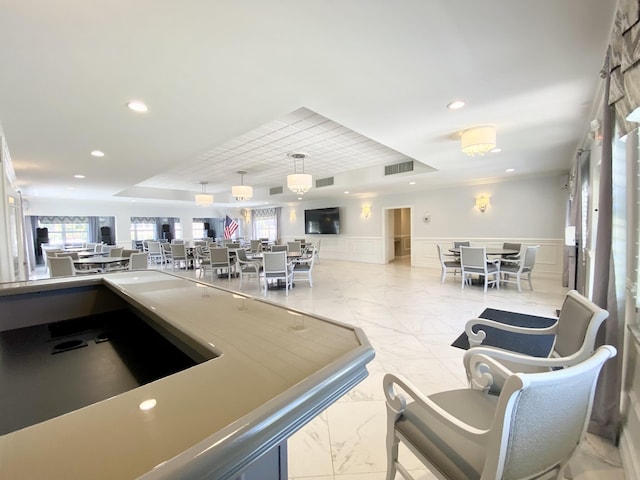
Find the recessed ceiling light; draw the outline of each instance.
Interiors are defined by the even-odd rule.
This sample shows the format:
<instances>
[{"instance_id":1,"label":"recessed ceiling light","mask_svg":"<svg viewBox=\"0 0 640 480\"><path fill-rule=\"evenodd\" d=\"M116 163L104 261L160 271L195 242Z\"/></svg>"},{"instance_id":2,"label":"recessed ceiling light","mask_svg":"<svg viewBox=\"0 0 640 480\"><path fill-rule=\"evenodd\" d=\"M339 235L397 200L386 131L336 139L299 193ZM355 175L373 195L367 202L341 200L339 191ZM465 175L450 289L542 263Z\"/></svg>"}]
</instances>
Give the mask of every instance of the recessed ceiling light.
<instances>
[{"instance_id":1,"label":"recessed ceiling light","mask_svg":"<svg viewBox=\"0 0 640 480\"><path fill-rule=\"evenodd\" d=\"M80 179L84 179L85 177L85 175L77 174L73 176L75 177L73 178Z\"/></svg>"},{"instance_id":2,"label":"recessed ceiling light","mask_svg":"<svg viewBox=\"0 0 640 480\"><path fill-rule=\"evenodd\" d=\"M409 185L414 185L417 183L415 181L411 181L410 183L409 181Z\"/></svg>"},{"instance_id":3,"label":"recessed ceiling light","mask_svg":"<svg viewBox=\"0 0 640 480\"><path fill-rule=\"evenodd\" d=\"M302 197L298 197L298 200L302 200Z\"/></svg>"},{"instance_id":4,"label":"recessed ceiling light","mask_svg":"<svg viewBox=\"0 0 640 480\"><path fill-rule=\"evenodd\" d=\"M344 194L348 194L351 192L348 191L344 191Z\"/></svg>"},{"instance_id":5,"label":"recessed ceiling light","mask_svg":"<svg viewBox=\"0 0 640 480\"><path fill-rule=\"evenodd\" d=\"M509 168L505 170L506 172L510 173L515 171L515 169L513 168Z\"/></svg>"},{"instance_id":6,"label":"recessed ceiling light","mask_svg":"<svg viewBox=\"0 0 640 480\"><path fill-rule=\"evenodd\" d=\"M143 102L136 100L127 103L127 107L131 110L139 113L143 113L148 111L148 107Z\"/></svg>"},{"instance_id":7,"label":"recessed ceiling light","mask_svg":"<svg viewBox=\"0 0 640 480\"><path fill-rule=\"evenodd\" d=\"M459 109L465 106L465 102L460 100L455 100L447 105L447 108L451 110L454 110Z\"/></svg>"},{"instance_id":8,"label":"recessed ceiling light","mask_svg":"<svg viewBox=\"0 0 640 480\"><path fill-rule=\"evenodd\" d=\"M95 150L91 152L91 155L95 157L103 157L105 156L104 152L103 152L99 150Z\"/></svg>"},{"instance_id":9,"label":"recessed ceiling light","mask_svg":"<svg viewBox=\"0 0 640 480\"><path fill-rule=\"evenodd\" d=\"M499 153L503 150L500 148L495 148L491 150L490 149L490 153Z\"/></svg>"}]
</instances>

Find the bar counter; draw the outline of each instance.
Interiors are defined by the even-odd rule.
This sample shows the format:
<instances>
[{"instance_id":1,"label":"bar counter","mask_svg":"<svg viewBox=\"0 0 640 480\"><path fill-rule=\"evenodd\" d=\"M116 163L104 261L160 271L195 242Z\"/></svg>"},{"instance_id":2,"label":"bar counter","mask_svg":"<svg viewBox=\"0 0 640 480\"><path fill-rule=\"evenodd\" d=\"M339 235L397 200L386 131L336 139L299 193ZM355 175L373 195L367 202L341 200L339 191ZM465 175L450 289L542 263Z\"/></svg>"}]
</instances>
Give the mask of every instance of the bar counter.
<instances>
[{"instance_id":1,"label":"bar counter","mask_svg":"<svg viewBox=\"0 0 640 480\"><path fill-rule=\"evenodd\" d=\"M110 309L107 297L117 297L118 302L144 315L146 320L183 349L211 359L190 368L64 415L0 436L0 479L175 479L206 478L219 480L239 478L280 446L286 451L286 439L367 376L366 364L373 358L374 352L365 335L357 328L273 304L267 301L159 271L148 270L1 285L0 290L0 331L25 327L44 320L63 320L86 313ZM155 400L155 407L145 411L139 408L143 401ZM281 478L275 473L264 473L252 478ZM286 455L279 458L286 463Z\"/></svg>"}]
</instances>

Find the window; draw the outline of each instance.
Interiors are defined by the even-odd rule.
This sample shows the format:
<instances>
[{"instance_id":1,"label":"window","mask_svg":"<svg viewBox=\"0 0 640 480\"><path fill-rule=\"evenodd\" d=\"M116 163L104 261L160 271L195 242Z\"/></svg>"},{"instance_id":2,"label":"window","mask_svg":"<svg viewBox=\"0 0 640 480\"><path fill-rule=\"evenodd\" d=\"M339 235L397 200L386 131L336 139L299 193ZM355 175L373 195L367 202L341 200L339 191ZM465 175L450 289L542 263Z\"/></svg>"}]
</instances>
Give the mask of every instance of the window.
<instances>
[{"instance_id":1,"label":"window","mask_svg":"<svg viewBox=\"0 0 640 480\"><path fill-rule=\"evenodd\" d=\"M66 220L46 222L48 221L39 221L40 228L48 228L49 244L60 247L75 245L81 245L88 242L89 232L89 224L88 219L81 218L67 221Z\"/></svg>"},{"instance_id":2,"label":"window","mask_svg":"<svg viewBox=\"0 0 640 480\"><path fill-rule=\"evenodd\" d=\"M204 227L204 223L206 222L200 221L195 221L195 218L192 227L193 239L199 239L206 238L206 233Z\"/></svg>"},{"instance_id":3,"label":"window","mask_svg":"<svg viewBox=\"0 0 640 480\"><path fill-rule=\"evenodd\" d=\"M279 217L281 208L273 208L267 209L253 210L252 214L253 230L253 234L255 239L268 238L269 240L274 242L278 240L279 236Z\"/></svg>"},{"instance_id":4,"label":"window","mask_svg":"<svg viewBox=\"0 0 640 480\"><path fill-rule=\"evenodd\" d=\"M175 238L177 239L181 239L183 238L182 233L181 226L180 222L175 221L174 226Z\"/></svg>"},{"instance_id":5,"label":"window","mask_svg":"<svg viewBox=\"0 0 640 480\"><path fill-rule=\"evenodd\" d=\"M156 222L150 223L144 222L146 223L131 223L131 236L132 240L154 240L156 237Z\"/></svg>"}]
</instances>

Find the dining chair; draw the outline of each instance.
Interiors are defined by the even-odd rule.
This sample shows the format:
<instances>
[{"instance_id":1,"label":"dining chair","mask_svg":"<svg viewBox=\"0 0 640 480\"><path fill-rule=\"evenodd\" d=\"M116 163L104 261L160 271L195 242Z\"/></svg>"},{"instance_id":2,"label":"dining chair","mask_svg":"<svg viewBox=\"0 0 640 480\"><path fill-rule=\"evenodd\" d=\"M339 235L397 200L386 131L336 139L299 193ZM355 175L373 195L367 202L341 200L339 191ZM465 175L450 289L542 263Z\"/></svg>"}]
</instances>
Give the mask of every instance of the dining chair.
<instances>
[{"instance_id":1,"label":"dining chair","mask_svg":"<svg viewBox=\"0 0 640 480\"><path fill-rule=\"evenodd\" d=\"M586 359L595 349L597 334L602 324L609 317L609 312L603 309L573 289L566 294L558 319L553 325L544 328L522 327L480 318L469 320L465 326L465 331L469 340L470 347L463 358L463 362L469 381L472 381L472 370L469 356L476 353L488 356L507 366L510 370L531 372L540 371L547 371L552 367L563 367L570 366ZM511 332L523 335L555 335L554 342L548 357L535 357L503 349L482 344L486 337L486 333L483 327L489 327L502 331Z\"/></svg>"},{"instance_id":2,"label":"dining chair","mask_svg":"<svg viewBox=\"0 0 640 480\"><path fill-rule=\"evenodd\" d=\"M122 257L122 253L124 249L124 247L114 247L110 249L109 254L110 257Z\"/></svg>"},{"instance_id":3,"label":"dining chair","mask_svg":"<svg viewBox=\"0 0 640 480\"><path fill-rule=\"evenodd\" d=\"M74 260L71 254L75 253L77 256L77 252L61 252L62 256L48 256L49 273L51 278L66 276L74 276L78 274L87 274L100 273L103 271L99 269L77 269L74 264Z\"/></svg>"},{"instance_id":4,"label":"dining chair","mask_svg":"<svg viewBox=\"0 0 640 480\"><path fill-rule=\"evenodd\" d=\"M226 269L227 273L227 278L230 280L233 274L233 264L227 247L218 247L216 248L211 248L210 251L211 258L212 280L213 278L214 272L220 272Z\"/></svg>"},{"instance_id":5,"label":"dining chair","mask_svg":"<svg viewBox=\"0 0 640 480\"><path fill-rule=\"evenodd\" d=\"M315 250L314 248L315 254L315 261L318 263L320 263L320 251L321 241L319 238L314 244Z\"/></svg>"},{"instance_id":6,"label":"dining chair","mask_svg":"<svg viewBox=\"0 0 640 480\"><path fill-rule=\"evenodd\" d=\"M458 256L450 255L445 255L442 250L441 246L436 244L438 255L442 270L441 277L441 283L444 283L447 272L447 269L451 269L454 276L461 271L461 263ZM448 259L445 257L449 257Z\"/></svg>"},{"instance_id":7,"label":"dining chair","mask_svg":"<svg viewBox=\"0 0 640 480\"><path fill-rule=\"evenodd\" d=\"M310 287L313 287L313 283L312 274L315 258L314 250L316 246L312 246L310 251L308 251L307 256L297 259L293 262L294 269L293 270L293 281L300 280L309 282Z\"/></svg>"},{"instance_id":8,"label":"dining chair","mask_svg":"<svg viewBox=\"0 0 640 480\"><path fill-rule=\"evenodd\" d=\"M166 266L173 261L171 247L171 243L169 242L160 242L160 247L162 254L162 263L165 267Z\"/></svg>"},{"instance_id":9,"label":"dining chair","mask_svg":"<svg viewBox=\"0 0 640 480\"><path fill-rule=\"evenodd\" d=\"M262 262L259 260L250 260L247 256L247 252L243 249L237 249L236 252L237 271L238 271L240 279L240 287L242 287L243 280L245 276L255 275L259 289L260 287L260 274L262 267Z\"/></svg>"},{"instance_id":10,"label":"dining chair","mask_svg":"<svg viewBox=\"0 0 640 480\"><path fill-rule=\"evenodd\" d=\"M250 240L250 253L252 254L256 254L262 251L262 242L259 240Z\"/></svg>"},{"instance_id":11,"label":"dining chair","mask_svg":"<svg viewBox=\"0 0 640 480\"><path fill-rule=\"evenodd\" d=\"M293 264L287 261L287 251L282 251L278 252L263 252L263 268L262 275L264 279L264 294L266 297L270 280L278 282L284 281L285 285L285 295L288 296L289 289L292 288L293 280Z\"/></svg>"},{"instance_id":12,"label":"dining chair","mask_svg":"<svg viewBox=\"0 0 640 480\"><path fill-rule=\"evenodd\" d=\"M196 245L194 251L194 266L198 271L199 278L205 276L207 272L207 270L211 269L211 260L210 251L205 249L202 245Z\"/></svg>"},{"instance_id":13,"label":"dining chair","mask_svg":"<svg viewBox=\"0 0 640 480\"><path fill-rule=\"evenodd\" d=\"M604 345L584 361L564 369L540 373L513 373L490 357L475 354L474 364L489 377L504 380L500 395L489 395L485 389L462 389L439 392L426 396L404 378L391 374L384 375L383 386L387 411L387 430L386 437L387 471L386 480L394 480L397 472L407 479L413 479L399 457L399 445L401 441L437 478L486 480L507 479L563 479L569 463L584 438L591 414L596 384L602 367L606 361L616 355L615 347Z\"/></svg>"},{"instance_id":14,"label":"dining chair","mask_svg":"<svg viewBox=\"0 0 640 480\"><path fill-rule=\"evenodd\" d=\"M526 274L530 289L533 291L531 276L536 260L537 253L539 245L533 246L526 246L516 260L515 259L501 260L500 269L501 283L513 283L517 284L518 291L522 292L521 281L522 276Z\"/></svg>"},{"instance_id":15,"label":"dining chair","mask_svg":"<svg viewBox=\"0 0 640 480\"><path fill-rule=\"evenodd\" d=\"M287 252L288 250L288 245L272 245L271 250L271 252Z\"/></svg>"},{"instance_id":16,"label":"dining chair","mask_svg":"<svg viewBox=\"0 0 640 480\"><path fill-rule=\"evenodd\" d=\"M76 271L74 267L73 260L70 256L66 256L58 257L48 256L49 273L51 278L67 276L76 276Z\"/></svg>"},{"instance_id":17,"label":"dining chair","mask_svg":"<svg viewBox=\"0 0 640 480\"><path fill-rule=\"evenodd\" d=\"M511 254L506 254L502 255L502 258L505 259L516 260L520 258L520 252L522 248L522 244L520 243L516 243L504 242L503 245L503 249L515 250L519 253Z\"/></svg>"},{"instance_id":18,"label":"dining chair","mask_svg":"<svg viewBox=\"0 0 640 480\"><path fill-rule=\"evenodd\" d=\"M470 247L470 241L455 241L453 242L454 248L466 247Z\"/></svg>"},{"instance_id":19,"label":"dining chair","mask_svg":"<svg viewBox=\"0 0 640 480\"><path fill-rule=\"evenodd\" d=\"M182 262L186 270L188 266L188 259L184 243L173 243L169 245L172 264L172 269L175 270L177 265Z\"/></svg>"},{"instance_id":20,"label":"dining chair","mask_svg":"<svg viewBox=\"0 0 640 480\"><path fill-rule=\"evenodd\" d=\"M287 249L289 253L296 253L301 254L302 252L302 246L301 242L297 241L292 241L294 242L287 242Z\"/></svg>"},{"instance_id":21,"label":"dining chair","mask_svg":"<svg viewBox=\"0 0 640 480\"><path fill-rule=\"evenodd\" d=\"M468 247L460 247L461 256L460 254L462 285L463 290L466 284L471 282L471 276L476 274L483 278L484 282L484 292L486 293L488 285L492 285L499 289L500 283L500 260L495 260L489 261L487 257L485 247ZM492 281L489 277L493 277Z\"/></svg>"},{"instance_id":22,"label":"dining chair","mask_svg":"<svg viewBox=\"0 0 640 480\"><path fill-rule=\"evenodd\" d=\"M50 247L43 245L41 245L41 246L42 253L44 264L48 270L49 269L49 265L48 260L49 256L56 256L56 253L64 251L62 249L54 247Z\"/></svg>"},{"instance_id":23,"label":"dining chair","mask_svg":"<svg viewBox=\"0 0 640 480\"><path fill-rule=\"evenodd\" d=\"M141 253L141 250L137 249L123 249L121 255L121 256L126 258L130 258L131 255L135 253Z\"/></svg>"},{"instance_id":24,"label":"dining chair","mask_svg":"<svg viewBox=\"0 0 640 480\"><path fill-rule=\"evenodd\" d=\"M160 242L154 241L147 241L147 250L149 254L149 259L157 265L162 265L164 262L164 257L162 249Z\"/></svg>"},{"instance_id":25,"label":"dining chair","mask_svg":"<svg viewBox=\"0 0 640 480\"><path fill-rule=\"evenodd\" d=\"M129 261L128 270L133 270L148 269L149 256L149 252L139 252L137 253L131 253L129 257Z\"/></svg>"}]
</instances>

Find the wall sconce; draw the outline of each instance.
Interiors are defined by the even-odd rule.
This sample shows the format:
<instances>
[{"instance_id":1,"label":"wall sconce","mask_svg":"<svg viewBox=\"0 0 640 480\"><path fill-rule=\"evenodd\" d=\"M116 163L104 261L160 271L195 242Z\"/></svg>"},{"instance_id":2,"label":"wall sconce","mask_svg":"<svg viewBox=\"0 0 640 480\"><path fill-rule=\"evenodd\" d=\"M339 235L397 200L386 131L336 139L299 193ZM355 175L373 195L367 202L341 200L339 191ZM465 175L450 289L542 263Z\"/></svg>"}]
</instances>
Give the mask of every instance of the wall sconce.
<instances>
[{"instance_id":1,"label":"wall sconce","mask_svg":"<svg viewBox=\"0 0 640 480\"><path fill-rule=\"evenodd\" d=\"M251 219L251 210L249 209L244 209L243 212L243 216L246 223L250 223Z\"/></svg>"},{"instance_id":2,"label":"wall sconce","mask_svg":"<svg viewBox=\"0 0 640 480\"><path fill-rule=\"evenodd\" d=\"M297 217L295 209L291 209L289 215L289 219L291 223L295 223Z\"/></svg>"},{"instance_id":3,"label":"wall sconce","mask_svg":"<svg viewBox=\"0 0 640 480\"><path fill-rule=\"evenodd\" d=\"M361 216L366 219L367 218L369 217L371 213L371 209L370 205L363 205L361 209Z\"/></svg>"},{"instance_id":4,"label":"wall sconce","mask_svg":"<svg viewBox=\"0 0 640 480\"><path fill-rule=\"evenodd\" d=\"M489 197L484 195L483 195L476 198L476 205L478 208L480 212L484 213L489 205Z\"/></svg>"}]
</instances>

